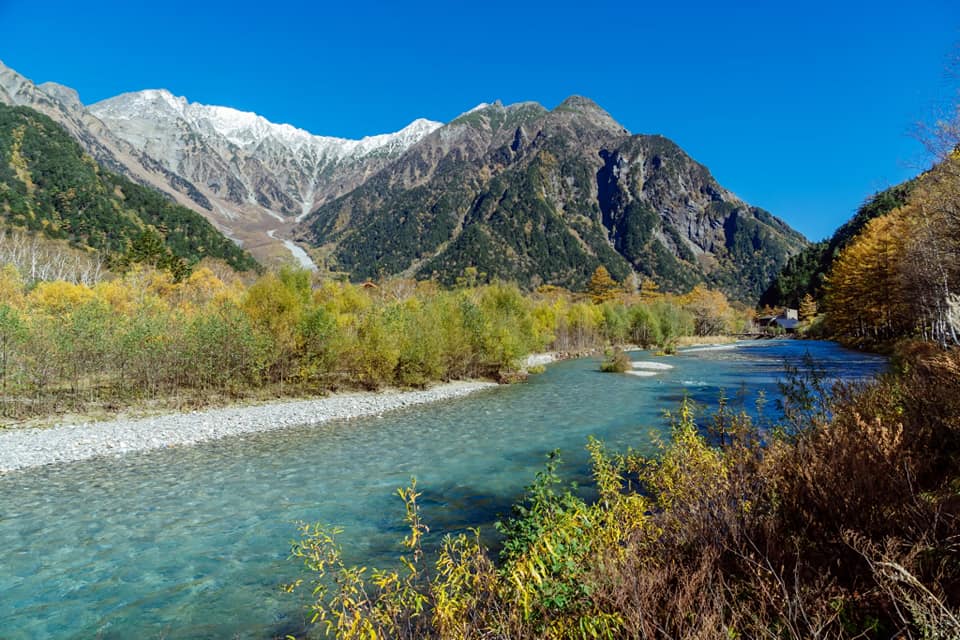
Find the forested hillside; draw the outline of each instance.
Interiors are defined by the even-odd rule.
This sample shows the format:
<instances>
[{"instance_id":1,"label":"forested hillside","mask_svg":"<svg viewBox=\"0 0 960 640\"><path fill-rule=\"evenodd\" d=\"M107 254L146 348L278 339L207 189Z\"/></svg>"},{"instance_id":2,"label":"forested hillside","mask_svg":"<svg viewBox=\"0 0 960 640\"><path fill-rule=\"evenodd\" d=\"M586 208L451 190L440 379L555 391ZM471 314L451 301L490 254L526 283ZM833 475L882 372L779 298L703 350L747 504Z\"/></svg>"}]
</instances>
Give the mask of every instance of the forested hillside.
<instances>
[{"instance_id":1,"label":"forested hillside","mask_svg":"<svg viewBox=\"0 0 960 640\"><path fill-rule=\"evenodd\" d=\"M915 183L911 180L875 194L860 207L854 216L837 230L830 239L811 244L789 259L781 270L760 297L759 304L774 307L786 306L798 309L806 294L817 300L822 297L825 280L840 252L862 231L869 221L904 205Z\"/></svg>"},{"instance_id":2,"label":"forested hillside","mask_svg":"<svg viewBox=\"0 0 960 640\"><path fill-rule=\"evenodd\" d=\"M934 341L944 346L957 344L960 335L960 157L953 151L920 176L872 196L829 240L813 245L790 260L759 301L770 306L802 307L810 305L822 312L818 332L849 344L875 349L891 348L899 339L912 338Z\"/></svg>"},{"instance_id":3,"label":"forested hillside","mask_svg":"<svg viewBox=\"0 0 960 640\"><path fill-rule=\"evenodd\" d=\"M875 347L912 337L936 342L943 346L959 344L960 332L960 156L954 152L909 184L899 187L895 196L889 198L890 207L876 207L878 215L866 220L834 261L823 285L827 329L830 334L849 343Z\"/></svg>"},{"instance_id":4,"label":"forested hillside","mask_svg":"<svg viewBox=\"0 0 960 640\"><path fill-rule=\"evenodd\" d=\"M9 107L0 103L0 221L9 226L42 233L51 238L69 240L73 245L105 254L118 269L132 262L149 262L184 276L191 266L205 257L222 259L236 270L249 270L258 267L253 259L196 213L174 204L158 193L99 167L63 129L49 118L27 107Z\"/></svg>"}]
</instances>

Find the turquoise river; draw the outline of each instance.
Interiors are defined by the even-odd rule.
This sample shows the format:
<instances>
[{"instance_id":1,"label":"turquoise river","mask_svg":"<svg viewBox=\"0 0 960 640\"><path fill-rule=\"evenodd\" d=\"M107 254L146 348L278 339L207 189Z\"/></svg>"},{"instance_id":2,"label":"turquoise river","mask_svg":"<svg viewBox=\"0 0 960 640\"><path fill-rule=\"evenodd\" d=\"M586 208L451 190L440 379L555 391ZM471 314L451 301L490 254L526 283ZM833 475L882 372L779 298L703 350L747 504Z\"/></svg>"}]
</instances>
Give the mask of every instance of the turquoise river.
<instances>
[{"instance_id":1,"label":"turquoise river","mask_svg":"<svg viewBox=\"0 0 960 640\"><path fill-rule=\"evenodd\" d=\"M554 363L526 383L490 389L462 398L361 419L234 438L200 445L40 468L0 476L0 639L76 638L270 638L303 632L303 602L278 588L299 576L299 566L287 557L297 521L319 521L343 527L342 543L350 561L387 567L402 535L402 505L393 492L416 475L432 537L479 524L486 532L531 481L551 449L562 449L564 476L583 481L587 472L584 444L591 434L616 447L652 451L652 436L666 429L662 410L676 408L685 394L709 407L716 404L721 387L732 397L742 390L748 408L762 389L769 399L765 413L773 413L785 362L798 363L808 351L830 378L864 378L884 368L885 360L822 342L781 340L740 343L722 348L692 349L670 358L653 358L644 351L630 354L636 360L653 360L673 366L646 377L599 373L596 358Z\"/></svg>"}]
</instances>

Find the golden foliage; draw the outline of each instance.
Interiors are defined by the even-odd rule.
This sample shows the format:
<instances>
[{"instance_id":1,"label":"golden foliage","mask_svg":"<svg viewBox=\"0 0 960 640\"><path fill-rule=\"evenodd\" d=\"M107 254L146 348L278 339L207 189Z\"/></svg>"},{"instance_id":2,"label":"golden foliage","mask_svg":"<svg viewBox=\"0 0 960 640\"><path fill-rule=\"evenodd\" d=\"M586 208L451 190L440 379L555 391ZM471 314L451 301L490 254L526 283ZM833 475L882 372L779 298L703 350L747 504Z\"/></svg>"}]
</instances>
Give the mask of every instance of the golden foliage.
<instances>
[{"instance_id":1,"label":"golden foliage","mask_svg":"<svg viewBox=\"0 0 960 640\"><path fill-rule=\"evenodd\" d=\"M94 298L94 291L82 284L75 284L62 281L40 282L27 297L28 303L43 312L55 316L62 316Z\"/></svg>"},{"instance_id":2,"label":"golden foliage","mask_svg":"<svg viewBox=\"0 0 960 640\"><path fill-rule=\"evenodd\" d=\"M835 262L827 279L825 303L829 311L830 326L834 332L857 341L882 341L906 334L913 324L900 277L900 270L904 249L903 240L908 236L909 222L907 210L899 209L891 213L871 220L853 242L843 251Z\"/></svg>"},{"instance_id":3,"label":"golden foliage","mask_svg":"<svg viewBox=\"0 0 960 640\"><path fill-rule=\"evenodd\" d=\"M527 296L514 285L499 283L444 291L435 284L407 280L387 281L370 288L340 281L314 281L310 272L287 269L265 274L248 284L209 261L180 282L156 268L133 265L122 277L103 280L92 286L61 281L40 282L27 295L19 272L10 266L0 270L0 292L6 304L18 310L28 337L5 353L7 397L2 413L16 417L82 407L88 403L107 403L119 407L143 398L179 400L181 394L201 398L215 394L242 395L261 391L307 393L347 387L373 389L391 385L420 387L434 382L462 378L508 379L528 354L546 350L581 352L636 339L672 341L692 328L677 304L662 297L647 310L643 303L629 306L618 300L595 305L561 289L548 289ZM725 298L700 287L689 295L691 301L706 300L722 314ZM90 345L97 346L96 368L88 357ZM82 339L74 339L68 329L82 332Z\"/></svg>"},{"instance_id":4,"label":"golden foliage","mask_svg":"<svg viewBox=\"0 0 960 640\"><path fill-rule=\"evenodd\" d=\"M801 301L799 309L799 319L803 321L809 322L817 315L818 307L817 302L810 293L806 293Z\"/></svg>"},{"instance_id":5,"label":"golden foliage","mask_svg":"<svg viewBox=\"0 0 960 640\"><path fill-rule=\"evenodd\" d=\"M659 290L659 286L656 282L649 278L644 278L640 287L640 293L641 299L645 302L653 302L663 295Z\"/></svg>"},{"instance_id":6,"label":"golden foliage","mask_svg":"<svg viewBox=\"0 0 960 640\"><path fill-rule=\"evenodd\" d=\"M24 287L23 282L18 270L11 265L7 264L0 267L0 299L4 303L16 308L22 307L24 300Z\"/></svg>"},{"instance_id":7,"label":"golden foliage","mask_svg":"<svg viewBox=\"0 0 960 640\"><path fill-rule=\"evenodd\" d=\"M687 311L693 315L695 332L698 336L717 335L733 331L734 326L737 315L722 292L711 290L702 285L697 285L688 293L679 297L679 302Z\"/></svg>"},{"instance_id":8,"label":"golden foliage","mask_svg":"<svg viewBox=\"0 0 960 640\"><path fill-rule=\"evenodd\" d=\"M622 289L617 281L613 279L606 268L602 264L595 269L590 279L588 286L588 292L594 304L601 304L608 301L614 300L621 295Z\"/></svg>"},{"instance_id":9,"label":"golden foliage","mask_svg":"<svg viewBox=\"0 0 960 640\"><path fill-rule=\"evenodd\" d=\"M884 216L871 220L836 260L827 280L825 304L830 328L840 338L857 343L882 343L913 335L936 341L943 346L960 343L960 330L951 319L952 307L960 289L960 161L950 153L936 166L918 178L907 205Z\"/></svg>"}]
</instances>

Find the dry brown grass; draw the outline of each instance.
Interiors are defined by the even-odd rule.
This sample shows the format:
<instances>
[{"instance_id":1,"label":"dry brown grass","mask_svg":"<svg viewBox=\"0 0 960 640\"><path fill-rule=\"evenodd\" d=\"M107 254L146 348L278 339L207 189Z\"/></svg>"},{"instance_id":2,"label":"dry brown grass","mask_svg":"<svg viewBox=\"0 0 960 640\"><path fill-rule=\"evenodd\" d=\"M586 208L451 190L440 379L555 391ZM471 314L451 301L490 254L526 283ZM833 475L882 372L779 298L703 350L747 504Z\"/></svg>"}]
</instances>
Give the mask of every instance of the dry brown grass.
<instances>
[{"instance_id":1,"label":"dry brown grass","mask_svg":"<svg viewBox=\"0 0 960 640\"><path fill-rule=\"evenodd\" d=\"M835 389L828 408L832 418L813 422L795 436L758 447L741 421L725 451L731 471L722 482L687 492L688 499L654 515L661 535L639 536L620 561L605 563L595 578L604 609L617 612L624 621L625 638L958 638L957 613L960 600L960 354L914 344L901 351L902 373L871 384Z\"/></svg>"}]
</instances>

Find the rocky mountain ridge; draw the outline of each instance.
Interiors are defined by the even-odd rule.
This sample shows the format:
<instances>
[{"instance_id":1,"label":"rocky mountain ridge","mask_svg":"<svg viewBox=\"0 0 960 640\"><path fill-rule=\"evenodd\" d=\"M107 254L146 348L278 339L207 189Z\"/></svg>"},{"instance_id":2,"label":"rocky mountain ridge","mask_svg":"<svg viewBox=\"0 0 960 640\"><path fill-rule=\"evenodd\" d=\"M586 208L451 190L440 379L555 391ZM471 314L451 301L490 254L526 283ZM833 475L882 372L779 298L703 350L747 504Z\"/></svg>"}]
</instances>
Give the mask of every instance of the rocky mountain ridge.
<instances>
[{"instance_id":1,"label":"rocky mountain ridge","mask_svg":"<svg viewBox=\"0 0 960 640\"><path fill-rule=\"evenodd\" d=\"M239 272L259 267L250 255L220 233L204 218L195 212L171 202L156 190L135 183L98 165L60 124L34 109L23 106L13 107L0 103L0 221L12 227L66 242L81 250L81 254L96 255L112 269L122 270L134 263L148 263L168 271L176 278L186 277L194 264L205 258L220 259Z\"/></svg>"},{"instance_id":2,"label":"rocky mountain ridge","mask_svg":"<svg viewBox=\"0 0 960 640\"><path fill-rule=\"evenodd\" d=\"M528 287L547 283L580 289L600 263L621 280L651 277L667 289L681 290L703 281L744 300L755 299L786 260L807 242L778 218L741 200L718 184L708 170L663 136L631 134L593 101L574 95L550 110L534 102L481 104L445 124L418 119L399 132L355 140L316 136L292 126L274 124L255 114L191 103L162 89L124 94L84 108L74 91L51 83L37 86L0 65L0 101L28 104L52 114L101 162L192 207L266 263L292 253L305 264L347 273L355 279L401 274L452 282L470 265L491 277L513 279Z\"/></svg>"},{"instance_id":3,"label":"rocky mountain ridge","mask_svg":"<svg viewBox=\"0 0 960 640\"><path fill-rule=\"evenodd\" d=\"M189 179L207 196L229 206L258 206L283 217L304 215L321 203L352 188L425 136L440 127L441 123L419 119L397 132L353 140L315 135L287 124L275 124L256 114L223 107L192 103L165 90L147 90L123 95L90 105L89 112L104 122L113 133L144 153L160 161L164 167Z\"/></svg>"},{"instance_id":4,"label":"rocky mountain ridge","mask_svg":"<svg viewBox=\"0 0 960 640\"><path fill-rule=\"evenodd\" d=\"M535 103L483 105L466 113L424 139L357 189L318 208L303 224L300 238L323 247L325 267L363 277L397 274L437 278L450 283L470 265L493 277L515 279L526 285L551 284L582 289L595 267L602 264L617 278L651 277L668 290L683 290L703 281L743 300L754 299L789 256L806 244L806 239L771 214L747 204L720 186L705 168L663 136L631 134L593 101L574 95L550 111Z\"/></svg>"}]
</instances>

